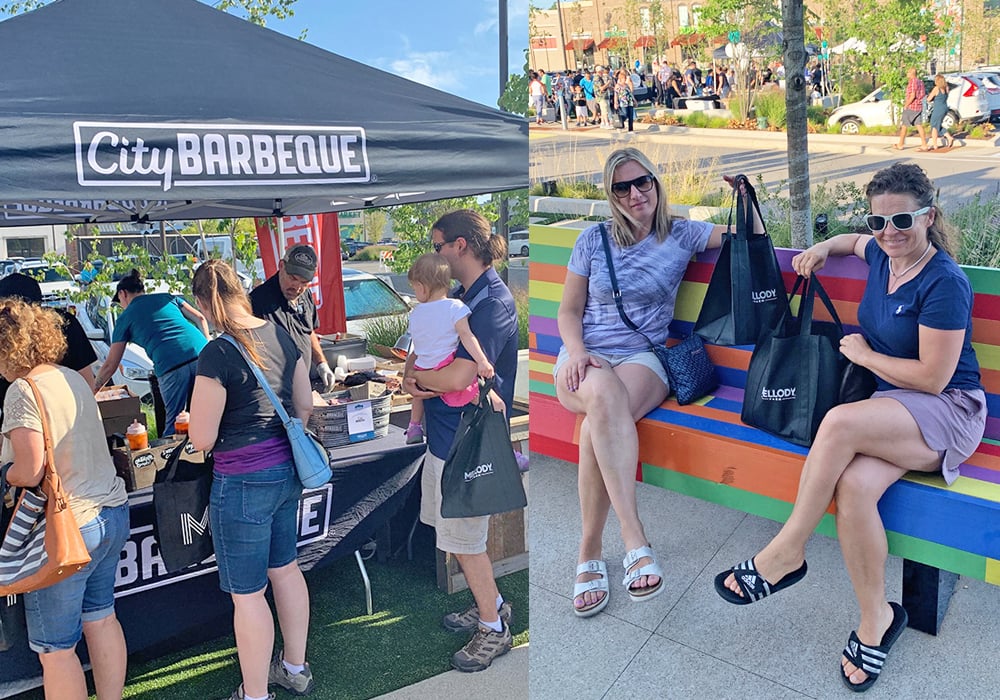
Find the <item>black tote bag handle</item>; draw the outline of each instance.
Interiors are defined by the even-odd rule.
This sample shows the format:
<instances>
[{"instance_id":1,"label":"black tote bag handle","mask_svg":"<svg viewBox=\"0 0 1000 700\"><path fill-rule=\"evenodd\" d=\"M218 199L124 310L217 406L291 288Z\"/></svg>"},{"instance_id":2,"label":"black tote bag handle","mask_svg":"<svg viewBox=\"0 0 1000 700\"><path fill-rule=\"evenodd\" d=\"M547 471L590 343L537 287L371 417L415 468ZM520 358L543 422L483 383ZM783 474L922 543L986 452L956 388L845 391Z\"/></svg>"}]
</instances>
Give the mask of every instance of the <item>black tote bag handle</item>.
<instances>
[{"instance_id":1,"label":"black tote bag handle","mask_svg":"<svg viewBox=\"0 0 1000 700\"><path fill-rule=\"evenodd\" d=\"M821 301L831 316L838 329L843 333L843 325L836 310L829 297L816 275L806 278L799 274L789 296L789 310L791 300L802 286L802 298L797 316L799 324L799 335L811 335L815 301L815 297L819 296ZM784 325L784 315L780 324Z\"/></svg>"}]
</instances>

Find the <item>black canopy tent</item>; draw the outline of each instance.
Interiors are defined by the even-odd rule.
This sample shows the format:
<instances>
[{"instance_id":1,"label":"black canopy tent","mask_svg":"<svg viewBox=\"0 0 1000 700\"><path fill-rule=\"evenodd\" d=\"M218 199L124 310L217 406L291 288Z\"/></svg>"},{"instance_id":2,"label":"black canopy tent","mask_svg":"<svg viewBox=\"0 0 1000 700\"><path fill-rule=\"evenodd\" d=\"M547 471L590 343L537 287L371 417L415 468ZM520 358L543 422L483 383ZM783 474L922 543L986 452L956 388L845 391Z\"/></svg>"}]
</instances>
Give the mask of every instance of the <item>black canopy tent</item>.
<instances>
[{"instance_id":1,"label":"black canopy tent","mask_svg":"<svg viewBox=\"0 0 1000 700\"><path fill-rule=\"evenodd\" d=\"M527 186L527 121L381 71L236 18L195 0L59 0L37 10L0 22L0 64L5 68L0 87L0 226L290 215L358 209L486 193ZM378 27L359 27L357 31L378 31Z\"/></svg>"}]
</instances>

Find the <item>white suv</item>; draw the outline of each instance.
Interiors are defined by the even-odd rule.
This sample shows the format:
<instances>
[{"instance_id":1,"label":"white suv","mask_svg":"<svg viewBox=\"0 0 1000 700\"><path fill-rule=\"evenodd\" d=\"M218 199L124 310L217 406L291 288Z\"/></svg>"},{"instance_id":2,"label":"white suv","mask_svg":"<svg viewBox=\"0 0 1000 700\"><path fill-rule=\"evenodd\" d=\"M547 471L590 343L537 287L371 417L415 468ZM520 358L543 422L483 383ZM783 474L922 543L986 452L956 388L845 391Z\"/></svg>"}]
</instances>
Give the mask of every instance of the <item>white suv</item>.
<instances>
[{"instance_id":1,"label":"white suv","mask_svg":"<svg viewBox=\"0 0 1000 700\"><path fill-rule=\"evenodd\" d=\"M514 231L509 234L508 247L510 256L515 256L519 255L524 257L528 257L530 252L529 243L529 232L526 230Z\"/></svg>"},{"instance_id":2,"label":"white suv","mask_svg":"<svg viewBox=\"0 0 1000 700\"><path fill-rule=\"evenodd\" d=\"M888 98L882 87L867 95L861 101L837 107L828 119L828 126L838 127L842 134L857 134L862 126L892 126L898 124L899 110ZM986 90L982 81L973 74L957 74L944 76L951 86L947 102L949 108L942 125L944 129L952 130L959 121L974 123L986 121L991 114ZM928 95L933 87L933 80L924 78L924 84Z\"/></svg>"}]
</instances>

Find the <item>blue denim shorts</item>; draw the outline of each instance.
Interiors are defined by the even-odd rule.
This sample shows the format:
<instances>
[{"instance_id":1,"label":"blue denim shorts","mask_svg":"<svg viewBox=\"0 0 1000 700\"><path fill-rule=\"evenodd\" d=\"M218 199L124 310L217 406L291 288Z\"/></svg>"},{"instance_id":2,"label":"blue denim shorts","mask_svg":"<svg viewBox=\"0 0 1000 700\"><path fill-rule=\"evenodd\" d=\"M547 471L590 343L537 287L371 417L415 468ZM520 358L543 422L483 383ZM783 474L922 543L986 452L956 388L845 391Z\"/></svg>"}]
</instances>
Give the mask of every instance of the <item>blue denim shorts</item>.
<instances>
[{"instance_id":1,"label":"blue denim shorts","mask_svg":"<svg viewBox=\"0 0 1000 700\"><path fill-rule=\"evenodd\" d=\"M232 594L250 594L261 590L267 585L267 570L286 566L297 558L297 511L302 488L292 461L242 475L214 474L210 503L210 523L222 590Z\"/></svg>"},{"instance_id":2,"label":"blue denim shorts","mask_svg":"<svg viewBox=\"0 0 1000 700\"><path fill-rule=\"evenodd\" d=\"M74 648L81 638L83 622L98 621L114 613L114 586L120 560L120 555L129 534L129 507L126 503L119 506L103 508L97 516L80 528L86 546L91 556L91 562L78 573L45 589L25 594L24 599L29 645L35 653L46 653Z\"/></svg>"}]
</instances>

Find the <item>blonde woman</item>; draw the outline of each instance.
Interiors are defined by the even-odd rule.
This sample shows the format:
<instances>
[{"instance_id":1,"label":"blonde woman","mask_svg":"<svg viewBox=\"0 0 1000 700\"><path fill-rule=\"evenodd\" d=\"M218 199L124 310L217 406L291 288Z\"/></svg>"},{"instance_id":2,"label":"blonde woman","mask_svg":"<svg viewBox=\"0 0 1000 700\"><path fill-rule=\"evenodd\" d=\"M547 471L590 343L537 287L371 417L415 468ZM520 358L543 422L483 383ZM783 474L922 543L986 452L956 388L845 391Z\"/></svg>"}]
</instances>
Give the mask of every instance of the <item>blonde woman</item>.
<instances>
[{"instance_id":1,"label":"blonde woman","mask_svg":"<svg viewBox=\"0 0 1000 700\"><path fill-rule=\"evenodd\" d=\"M639 517L636 501L635 470L638 458L637 421L667 398L669 385L665 371L641 334L627 328L616 310L600 229L606 229L626 314L653 342L664 343L673 314L677 291L689 261L695 253L720 246L727 227L672 217L662 183L652 162L636 148L613 151L604 167L604 185L613 216L609 222L586 229L576 241L569 263L557 321L563 344L554 368L557 397L567 410L585 416L580 430L579 489L582 524L573 612L582 618L599 613L609 602L608 570L602 556L602 537L610 506L616 510L627 555L623 564L626 592L633 601L647 601L664 590L663 569L654 554Z\"/></svg>"},{"instance_id":2,"label":"blonde woman","mask_svg":"<svg viewBox=\"0 0 1000 700\"><path fill-rule=\"evenodd\" d=\"M933 88L926 98L931 105L930 119L931 135L928 147L924 149L917 149L930 151L937 150L941 136L945 138L946 148L951 148L955 142L955 138L943 126L943 122L948 110L947 101L950 87L943 75L939 74L935 76Z\"/></svg>"}]
</instances>

